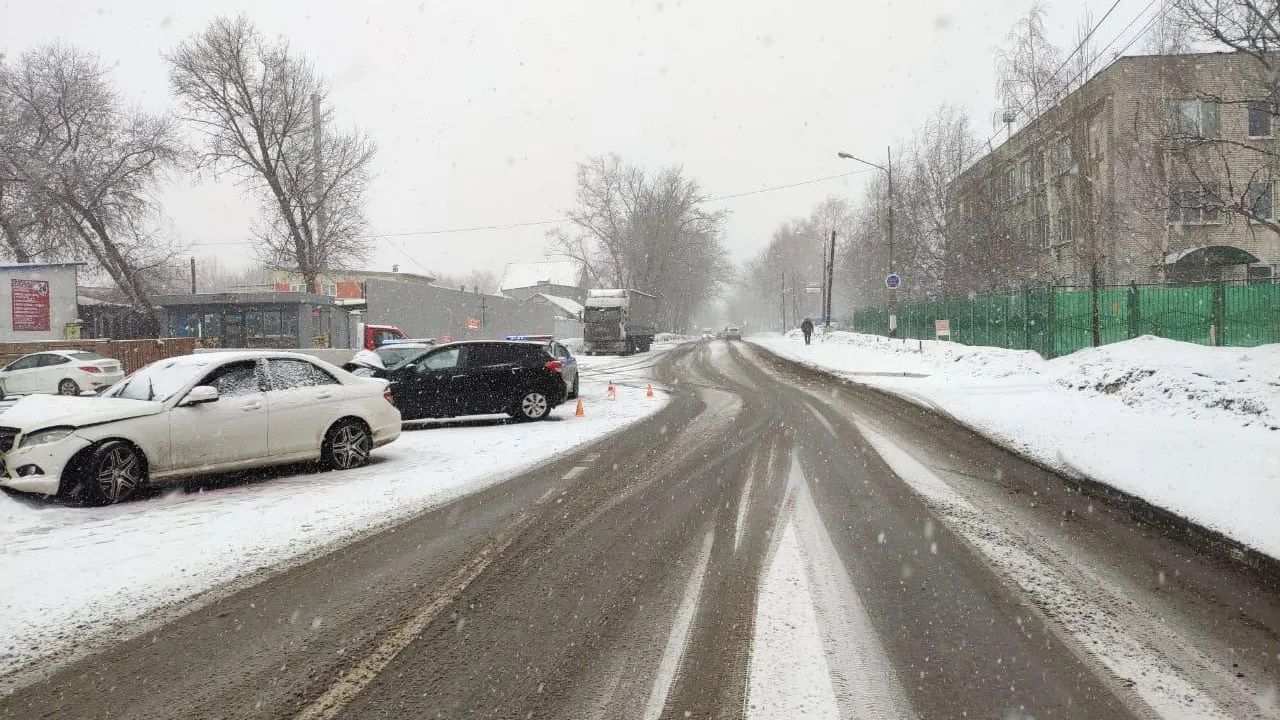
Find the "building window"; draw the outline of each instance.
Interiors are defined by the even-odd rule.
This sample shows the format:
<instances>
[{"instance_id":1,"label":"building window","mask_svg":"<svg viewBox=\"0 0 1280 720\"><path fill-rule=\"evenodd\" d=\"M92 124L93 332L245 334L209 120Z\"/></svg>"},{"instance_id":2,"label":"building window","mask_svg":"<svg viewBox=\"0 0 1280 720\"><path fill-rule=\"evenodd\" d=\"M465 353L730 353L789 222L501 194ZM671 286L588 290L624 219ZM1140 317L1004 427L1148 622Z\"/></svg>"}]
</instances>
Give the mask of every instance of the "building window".
<instances>
[{"instance_id":1,"label":"building window","mask_svg":"<svg viewBox=\"0 0 1280 720\"><path fill-rule=\"evenodd\" d=\"M1252 265L1247 267L1246 274L1246 279L1249 284L1270 284L1273 280L1273 267L1264 265Z\"/></svg>"},{"instance_id":2,"label":"building window","mask_svg":"<svg viewBox=\"0 0 1280 720\"><path fill-rule=\"evenodd\" d=\"M1250 183L1244 198L1245 208L1251 213L1252 219L1263 220L1271 220L1275 219L1274 208L1274 183L1269 181Z\"/></svg>"},{"instance_id":3,"label":"building window","mask_svg":"<svg viewBox=\"0 0 1280 720\"><path fill-rule=\"evenodd\" d=\"M1056 215L1054 224L1053 241L1055 245L1067 244L1073 241L1070 213L1063 211Z\"/></svg>"},{"instance_id":4,"label":"building window","mask_svg":"<svg viewBox=\"0 0 1280 720\"><path fill-rule=\"evenodd\" d=\"M337 297L337 284L332 283L328 283L323 285L323 294L332 297Z\"/></svg>"},{"instance_id":5,"label":"building window","mask_svg":"<svg viewBox=\"0 0 1280 720\"><path fill-rule=\"evenodd\" d=\"M1015 196L1017 184L1016 180L1017 170L1015 166L1010 166L1005 170L1001 195L1005 199L1009 199Z\"/></svg>"},{"instance_id":6,"label":"building window","mask_svg":"<svg viewBox=\"0 0 1280 720\"><path fill-rule=\"evenodd\" d=\"M290 286L290 292L308 292L308 289L306 283L291 283Z\"/></svg>"},{"instance_id":7,"label":"building window","mask_svg":"<svg viewBox=\"0 0 1280 720\"><path fill-rule=\"evenodd\" d=\"M1215 138L1219 137L1219 107L1217 102L1197 100L1187 100L1173 102L1173 114L1172 121L1175 134L1182 137Z\"/></svg>"},{"instance_id":8,"label":"building window","mask_svg":"<svg viewBox=\"0 0 1280 720\"><path fill-rule=\"evenodd\" d=\"M1063 174L1071 172L1073 163L1070 140L1067 138L1062 138L1059 142L1058 150L1059 172Z\"/></svg>"},{"instance_id":9,"label":"building window","mask_svg":"<svg viewBox=\"0 0 1280 720\"><path fill-rule=\"evenodd\" d=\"M1268 138L1272 136L1272 124L1275 107L1272 103L1264 101L1250 103L1248 110L1248 136L1252 138Z\"/></svg>"},{"instance_id":10,"label":"building window","mask_svg":"<svg viewBox=\"0 0 1280 720\"><path fill-rule=\"evenodd\" d=\"M1179 183L1172 189L1168 219L1169 223L1200 224L1220 222L1222 203L1219 194L1217 183Z\"/></svg>"}]
</instances>

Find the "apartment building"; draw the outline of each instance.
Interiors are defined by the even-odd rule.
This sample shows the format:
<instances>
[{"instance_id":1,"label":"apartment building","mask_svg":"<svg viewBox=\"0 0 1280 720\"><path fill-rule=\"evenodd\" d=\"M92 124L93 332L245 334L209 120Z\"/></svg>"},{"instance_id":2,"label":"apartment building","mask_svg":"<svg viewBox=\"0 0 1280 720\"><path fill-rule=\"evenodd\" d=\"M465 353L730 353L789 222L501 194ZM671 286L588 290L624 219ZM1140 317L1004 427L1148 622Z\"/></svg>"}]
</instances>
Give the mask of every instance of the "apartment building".
<instances>
[{"instance_id":1,"label":"apartment building","mask_svg":"<svg viewBox=\"0 0 1280 720\"><path fill-rule=\"evenodd\" d=\"M1280 150L1275 138L1277 80L1256 57L1241 53L1206 53L1118 58L1057 105L1031 121L960 174L949 187L949 222L954 250L989 259L1000 287L1049 282L1082 286L1096 278L1102 284L1182 283L1218 279L1266 282L1280 274L1280 241L1275 204L1275 178Z\"/></svg>"}]
</instances>

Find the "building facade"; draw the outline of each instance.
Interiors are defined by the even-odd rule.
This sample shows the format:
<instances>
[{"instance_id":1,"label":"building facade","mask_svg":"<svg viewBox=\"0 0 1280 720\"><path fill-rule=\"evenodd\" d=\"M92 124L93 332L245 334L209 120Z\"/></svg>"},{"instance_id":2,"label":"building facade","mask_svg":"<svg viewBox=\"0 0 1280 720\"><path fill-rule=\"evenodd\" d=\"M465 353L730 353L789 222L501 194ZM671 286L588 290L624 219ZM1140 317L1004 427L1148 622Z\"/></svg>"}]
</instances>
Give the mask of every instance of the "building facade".
<instances>
[{"instance_id":1,"label":"building facade","mask_svg":"<svg viewBox=\"0 0 1280 720\"><path fill-rule=\"evenodd\" d=\"M253 293L209 293L157 296L153 301L163 311L165 337L196 338L199 346L209 348L258 348L279 349L346 348L350 346L354 317L330 296L307 293L279 292Z\"/></svg>"},{"instance_id":2,"label":"building facade","mask_svg":"<svg viewBox=\"0 0 1280 720\"><path fill-rule=\"evenodd\" d=\"M1050 282L1061 285L1179 283L1213 280L1270 281L1280 268L1280 237L1275 210L1275 178L1278 154L1274 136L1276 79L1269 79L1257 59L1242 53L1205 53L1188 55L1119 57L1055 107L1030 122L959 175L948 188L949 252L972 258L966 290L979 291Z\"/></svg>"},{"instance_id":3,"label":"building facade","mask_svg":"<svg viewBox=\"0 0 1280 720\"><path fill-rule=\"evenodd\" d=\"M580 303L585 300L585 291L582 286L582 268L576 261L551 261L549 262L517 263L507 263L499 285L499 293L519 301L525 301L537 294L546 294L559 297L565 297Z\"/></svg>"},{"instance_id":4,"label":"building facade","mask_svg":"<svg viewBox=\"0 0 1280 720\"><path fill-rule=\"evenodd\" d=\"M302 276L298 273L281 271L274 273L272 279L275 292L310 292L340 299L354 300L364 298L366 282L370 280L401 282L428 286L435 278L419 274L400 272L397 268L392 271L348 271L325 273L318 278L315 288L308 289Z\"/></svg>"}]
</instances>

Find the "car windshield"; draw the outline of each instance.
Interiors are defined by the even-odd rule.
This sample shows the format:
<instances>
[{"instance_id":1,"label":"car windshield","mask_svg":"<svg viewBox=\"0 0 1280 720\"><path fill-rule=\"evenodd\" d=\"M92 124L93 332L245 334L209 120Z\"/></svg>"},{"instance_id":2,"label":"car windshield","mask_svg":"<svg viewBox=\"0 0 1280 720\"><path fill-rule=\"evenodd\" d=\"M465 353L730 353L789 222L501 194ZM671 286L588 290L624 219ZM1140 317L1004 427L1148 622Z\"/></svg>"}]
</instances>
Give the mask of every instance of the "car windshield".
<instances>
[{"instance_id":1,"label":"car windshield","mask_svg":"<svg viewBox=\"0 0 1280 720\"><path fill-rule=\"evenodd\" d=\"M430 346L423 344L397 344L378 348L375 352L382 360L385 367L391 369L411 359L422 355Z\"/></svg>"},{"instance_id":2,"label":"car windshield","mask_svg":"<svg viewBox=\"0 0 1280 720\"><path fill-rule=\"evenodd\" d=\"M115 385L106 392L107 396L126 399L163 402L182 389L209 369L210 363L196 359L199 355L188 358L178 358L160 361L144 367Z\"/></svg>"}]
</instances>

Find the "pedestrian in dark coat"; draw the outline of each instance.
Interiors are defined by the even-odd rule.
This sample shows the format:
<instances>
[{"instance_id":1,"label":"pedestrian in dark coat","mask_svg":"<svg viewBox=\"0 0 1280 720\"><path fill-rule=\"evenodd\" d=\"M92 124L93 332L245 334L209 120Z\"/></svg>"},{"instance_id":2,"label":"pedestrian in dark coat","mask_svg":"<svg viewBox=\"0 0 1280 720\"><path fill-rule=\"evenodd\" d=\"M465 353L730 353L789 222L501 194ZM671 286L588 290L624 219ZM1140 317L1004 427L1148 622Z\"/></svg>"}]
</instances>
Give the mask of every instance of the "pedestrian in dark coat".
<instances>
[{"instance_id":1,"label":"pedestrian in dark coat","mask_svg":"<svg viewBox=\"0 0 1280 720\"><path fill-rule=\"evenodd\" d=\"M814 326L812 322L809 318L805 318L801 324L800 328L804 336L804 340L806 345L810 344L812 334L814 330Z\"/></svg>"}]
</instances>

